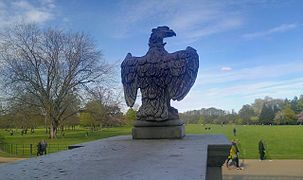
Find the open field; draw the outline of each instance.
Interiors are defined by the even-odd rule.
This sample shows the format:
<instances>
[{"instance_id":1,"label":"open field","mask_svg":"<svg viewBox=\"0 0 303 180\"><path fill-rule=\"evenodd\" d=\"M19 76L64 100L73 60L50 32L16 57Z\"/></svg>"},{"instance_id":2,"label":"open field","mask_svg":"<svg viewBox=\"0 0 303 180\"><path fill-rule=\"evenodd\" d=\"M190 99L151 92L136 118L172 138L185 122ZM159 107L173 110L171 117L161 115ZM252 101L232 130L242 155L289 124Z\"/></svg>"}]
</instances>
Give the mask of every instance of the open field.
<instances>
[{"instance_id":1,"label":"open field","mask_svg":"<svg viewBox=\"0 0 303 180\"><path fill-rule=\"evenodd\" d=\"M303 126L260 126L249 125L251 126L240 125L236 126L232 125L224 125L223 127L219 125L186 125L186 133L197 134L223 134L227 136L229 140L235 139L240 142L239 147L241 153L239 158L258 159L258 142L261 138L264 141L268 159L303 159ZM233 136L233 127L236 127L237 131L236 137ZM211 127L211 130L205 130L204 127Z\"/></svg>"},{"instance_id":2,"label":"open field","mask_svg":"<svg viewBox=\"0 0 303 180\"><path fill-rule=\"evenodd\" d=\"M262 138L265 144L267 152L267 159L303 159L303 126L242 126L226 125L222 126L218 125L186 125L186 134L225 134L230 140L235 139L239 141L240 157L247 159L258 159L258 141ZM58 138L53 140L47 138L48 136L43 129L39 129L33 134L29 134L22 136L18 133L11 137L8 132L0 129L0 134L3 136L6 143L17 144L32 144L36 145L40 140L45 139L50 144L57 144L68 145L95 140L107 137L119 135L126 135L131 133L131 127L117 127L115 128L107 128L93 132L83 128L79 128L74 131L70 130L65 131L65 135L63 138L58 132ZM237 137L233 136L232 130L235 126L237 130ZM10 156L6 153L0 152L0 156ZM211 127L211 130L205 130L205 127ZM86 132L88 132L88 136L86 136Z\"/></svg>"}]
</instances>

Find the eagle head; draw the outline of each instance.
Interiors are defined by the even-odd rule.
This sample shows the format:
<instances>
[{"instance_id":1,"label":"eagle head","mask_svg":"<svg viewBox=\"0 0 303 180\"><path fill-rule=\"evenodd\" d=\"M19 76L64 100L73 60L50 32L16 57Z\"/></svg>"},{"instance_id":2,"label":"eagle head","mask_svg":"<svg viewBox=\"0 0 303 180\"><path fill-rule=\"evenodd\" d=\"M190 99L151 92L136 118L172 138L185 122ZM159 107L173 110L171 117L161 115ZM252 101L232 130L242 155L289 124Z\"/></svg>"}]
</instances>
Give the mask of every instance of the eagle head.
<instances>
[{"instance_id":1,"label":"eagle head","mask_svg":"<svg viewBox=\"0 0 303 180\"><path fill-rule=\"evenodd\" d=\"M156 28L151 29L153 30L152 31L149 41L149 46L151 47L158 46L162 46L162 47L167 43L163 43L163 39L169 37L176 36L176 34L173 30L166 26L160 26Z\"/></svg>"},{"instance_id":2,"label":"eagle head","mask_svg":"<svg viewBox=\"0 0 303 180\"><path fill-rule=\"evenodd\" d=\"M159 26L159 27L152 29L152 33L159 35L157 36L160 37L165 38L169 37L176 36L176 34L173 30L166 26Z\"/></svg>"}]
</instances>

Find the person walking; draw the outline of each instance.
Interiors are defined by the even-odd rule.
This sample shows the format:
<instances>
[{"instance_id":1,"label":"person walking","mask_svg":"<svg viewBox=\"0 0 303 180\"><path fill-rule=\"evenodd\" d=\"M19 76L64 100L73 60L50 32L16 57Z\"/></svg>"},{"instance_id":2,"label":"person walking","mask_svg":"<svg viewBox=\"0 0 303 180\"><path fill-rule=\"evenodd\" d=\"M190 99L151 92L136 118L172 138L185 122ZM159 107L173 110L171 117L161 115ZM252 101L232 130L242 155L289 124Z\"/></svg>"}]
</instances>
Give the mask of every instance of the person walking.
<instances>
[{"instance_id":1,"label":"person walking","mask_svg":"<svg viewBox=\"0 0 303 180\"><path fill-rule=\"evenodd\" d=\"M46 155L47 151L46 152L47 148L47 144L48 145L46 141L44 140L43 139L41 143L42 147L41 149L42 155L44 155L42 154Z\"/></svg>"},{"instance_id":2,"label":"person walking","mask_svg":"<svg viewBox=\"0 0 303 180\"><path fill-rule=\"evenodd\" d=\"M259 150L260 160L264 160L265 158L265 149L264 144L262 140L263 139L261 139L258 144Z\"/></svg>"},{"instance_id":3,"label":"person walking","mask_svg":"<svg viewBox=\"0 0 303 180\"><path fill-rule=\"evenodd\" d=\"M236 136L236 131L237 131L235 127L233 129L233 135Z\"/></svg>"},{"instance_id":4,"label":"person walking","mask_svg":"<svg viewBox=\"0 0 303 180\"><path fill-rule=\"evenodd\" d=\"M43 155L42 152L42 147L41 140L37 145L37 156Z\"/></svg>"},{"instance_id":5,"label":"person walking","mask_svg":"<svg viewBox=\"0 0 303 180\"><path fill-rule=\"evenodd\" d=\"M234 162L236 163L236 167L238 170L242 170L241 169L239 165L239 155L240 153L238 148L236 142L232 141L232 146L230 150L230 153L226 162L226 165L228 169L229 167L229 162L231 159L233 163Z\"/></svg>"}]
</instances>

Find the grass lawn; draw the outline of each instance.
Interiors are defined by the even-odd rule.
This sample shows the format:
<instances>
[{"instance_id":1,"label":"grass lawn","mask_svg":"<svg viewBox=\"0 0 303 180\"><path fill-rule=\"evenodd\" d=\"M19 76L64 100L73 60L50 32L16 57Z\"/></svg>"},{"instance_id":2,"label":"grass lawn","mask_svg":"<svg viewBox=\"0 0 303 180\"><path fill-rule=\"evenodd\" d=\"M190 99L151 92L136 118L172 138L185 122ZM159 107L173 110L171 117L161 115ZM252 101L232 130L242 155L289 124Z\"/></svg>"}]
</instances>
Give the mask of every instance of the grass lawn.
<instances>
[{"instance_id":1,"label":"grass lawn","mask_svg":"<svg viewBox=\"0 0 303 180\"><path fill-rule=\"evenodd\" d=\"M230 140L235 139L239 142L240 156L241 158L254 159L258 159L258 141L263 138L267 152L267 158L272 159L303 159L303 126L256 126L224 125L223 127L219 125L186 125L186 134L225 134ZM0 129L0 134L3 136L6 143L17 144L33 144L35 149L37 143L43 139L45 139L50 145L54 144L68 145L75 144L118 135L126 135L131 133L131 127L117 127L115 128L106 128L99 131L92 132L92 131L82 128L78 128L74 131L70 130L65 131L65 135L63 138L58 132L58 138L51 140L45 132L44 129L39 129L33 134L28 134L21 137L20 132L11 137L8 132ZM237 135L235 138L232 131L235 126L237 130ZM8 154L0 151L0 156L11 156ZM211 130L205 130L205 127L211 127ZM88 132L88 136L86 136L86 132Z\"/></svg>"},{"instance_id":2,"label":"grass lawn","mask_svg":"<svg viewBox=\"0 0 303 180\"><path fill-rule=\"evenodd\" d=\"M29 144L33 144L33 154L36 154L36 145L43 139L47 141L50 152L55 152L59 150L63 150L65 148L69 145L81 143L95 140L113 136L130 134L132 128L128 127L117 127L113 128L105 128L101 130L96 131L92 131L84 128L76 128L76 130L66 130L64 137L58 131L57 139L49 139L47 134L45 133L45 129L36 129L34 134L29 133L25 135L21 136L20 130L12 136L6 131L2 129L0 130L0 134L4 139L5 143L13 144L12 151L13 149L13 154L9 154L2 151L0 151L0 156L7 157L11 156L16 157L25 157L29 156ZM18 147L18 152L15 156L15 147L16 143ZM25 145L25 153L22 152L23 145ZM8 149L10 149L10 146L6 147ZM85 134L88 133L88 136Z\"/></svg>"},{"instance_id":3,"label":"grass lawn","mask_svg":"<svg viewBox=\"0 0 303 180\"><path fill-rule=\"evenodd\" d=\"M66 130L65 133L64 138L58 131L57 139L50 139L48 138L48 134L45 133L45 129L37 129L36 128L35 133L31 134L29 131L27 135L25 135L21 136L20 131L20 130L14 135L12 136L7 132L3 130L0 130L0 134L6 139L4 141L8 143L19 144L36 144L43 139L44 139L49 143L61 144L65 144L69 145L74 144L90 141L107 137L113 136L130 134L132 128L128 127L116 127L114 128L105 128L101 130L95 131L91 131L87 129L83 128L76 128L76 130ZM86 132L88 132L88 136L86 136Z\"/></svg>"},{"instance_id":4,"label":"grass lawn","mask_svg":"<svg viewBox=\"0 0 303 180\"><path fill-rule=\"evenodd\" d=\"M239 141L240 158L254 159L258 159L258 143L260 139L263 139L267 153L267 159L303 159L303 126L257 126L249 125L251 126L237 125L225 125L222 127L219 125L208 125L204 126L200 125L186 125L186 134L222 134L226 135L228 139L232 140L233 139ZM233 128L236 127L237 131L236 137L233 136ZM211 127L211 130L205 130L205 127Z\"/></svg>"}]
</instances>

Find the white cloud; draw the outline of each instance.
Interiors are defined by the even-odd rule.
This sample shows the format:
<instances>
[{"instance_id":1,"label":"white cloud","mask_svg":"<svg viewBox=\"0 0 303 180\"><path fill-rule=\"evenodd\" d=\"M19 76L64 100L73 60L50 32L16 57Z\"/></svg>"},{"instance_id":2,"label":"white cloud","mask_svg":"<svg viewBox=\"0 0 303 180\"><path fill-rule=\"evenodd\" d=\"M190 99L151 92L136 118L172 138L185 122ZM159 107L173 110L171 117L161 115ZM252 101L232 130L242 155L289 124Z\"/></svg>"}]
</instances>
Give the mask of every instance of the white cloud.
<instances>
[{"instance_id":1,"label":"white cloud","mask_svg":"<svg viewBox=\"0 0 303 180\"><path fill-rule=\"evenodd\" d=\"M230 67L223 67L222 66L221 71L225 71L226 72L227 71L231 71L233 69Z\"/></svg>"},{"instance_id":2,"label":"white cloud","mask_svg":"<svg viewBox=\"0 0 303 180\"><path fill-rule=\"evenodd\" d=\"M271 78L276 78L288 75L290 74L303 72L303 62L301 61L295 61L297 62L293 62L284 64L276 64L259 66L240 68L242 69L233 69L233 71L221 72L219 72L213 69L207 70L200 70L196 83L204 85L208 84L225 83L237 81L242 81L259 80Z\"/></svg>"},{"instance_id":3,"label":"white cloud","mask_svg":"<svg viewBox=\"0 0 303 180\"><path fill-rule=\"evenodd\" d=\"M222 68L219 70L216 68L205 70L202 69L199 73L198 78L192 89L181 103L177 102L171 103L182 112L191 109L199 109L203 107L215 107L222 108L226 110L230 110L232 109L239 110L243 104L248 104L253 102L257 98L262 98L266 96L270 96L276 98L290 98L302 94L303 84L303 78L301 75L303 72L303 60L300 61L292 62L285 64L275 64L268 66L258 66L238 69L234 67L231 71L226 71L222 72ZM223 67L228 69L230 67Z\"/></svg>"},{"instance_id":4,"label":"white cloud","mask_svg":"<svg viewBox=\"0 0 303 180\"><path fill-rule=\"evenodd\" d=\"M27 12L25 15L28 22L32 22L41 23L46 21L52 18L52 14L34 9L32 10Z\"/></svg>"},{"instance_id":5,"label":"white cloud","mask_svg":"<svg viewBox=\"0 0 303 180\"><path fill-rule=\"evenodd\" d=\"M22 1L11 2L13 3L11 4L17 8L20 8L26 10L31 10L33 7L30 3L24 0Z\"/></svg>"},{"instance_id":6,"label":"white cloud","mask_svg":"<svg viewBox=\"0 0 303 180\"><path fill-rule=\"evenodd\" d=\"M231 85L223 88L209 89L207 90L205 95L208 96L238 96L249 97L253 96L253 97L272 96L278 96L286 94L288 94L284 92L289 92L289 90L293 90L298 91L298 89L302 89L303 87L303 78L295 78L295 79L280 81L282 80L261 81L256 83L254 82L249 82L238 85Z\"/></svg>"},{"instance_id":7,"label":"white cloud","mask_svg":"<svg viewBox=\"0 0 303 180\"><path fill-rule=\"evenodd\" d=\"M12 24L20 23L43 23L48 21L54 18L55 3L51 0L39 0L28 2L30 1L24 0L20 0L22 1L8 1L0 2L0 27L5 27Z\"/></svg>"},{"instance_id":8,"label":"white cloud","mask_svg":"<svg viewBox=\"0 0 303 180\"><path fill-rule=\"evenodd\" d=\"M268 36L275 33L281 33L292 30L298 27L298 24L292 23L294 24L283 24L279 26L263 31L259 32L256 32L244 34L241 36L248 39L258 38L259 37Z\"/></svg>"},{"instance_id":9,"label":"white cloud","mask_svg":"<svg viewBox=\"0 0 303 180\"><path fill-rule=\"evenodd\" d=\"M253 82L249 82L243 83L239 85L231 85L225 84L224 87L217 88L215 87L207 89L199 88L193 88L181 103L179 102L174 102L171 104L182 112L192 109L199 109L205 107L214 107L221 108L227 110L233 109L238 110L245 104L253 103L254 99L258 98L262 98L268 96L275 98L291 98L298 95L302 94L303 84L303 78L296 78L288 80L276 80Z\"/></svg>"}]
</instances>

